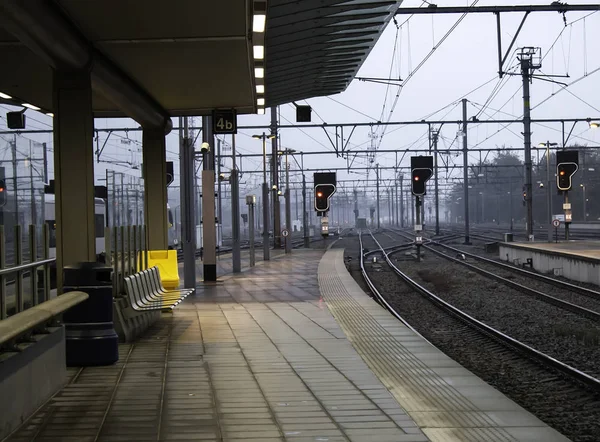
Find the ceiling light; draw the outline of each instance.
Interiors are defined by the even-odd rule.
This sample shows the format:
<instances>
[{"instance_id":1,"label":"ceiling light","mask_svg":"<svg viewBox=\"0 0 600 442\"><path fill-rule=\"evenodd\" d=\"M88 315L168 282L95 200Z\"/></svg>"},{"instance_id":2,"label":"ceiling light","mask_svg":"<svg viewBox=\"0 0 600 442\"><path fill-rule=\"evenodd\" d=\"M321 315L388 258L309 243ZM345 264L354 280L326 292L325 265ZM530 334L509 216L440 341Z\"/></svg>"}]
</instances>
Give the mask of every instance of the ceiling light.
<instances>
[{"instance_id":1,"label":"ceiling light","mask_svg":"<svg viewBox=\"0 0 600 442\"><path fill-rule=\"evenodd\" d=\"M4 93L0 92L0 98L8 99L12 99L12 97L11 96Z\"/></svg>"},{"instance_id":2,"label":"ceiling light","mask_svg":"<svg viewBox=\"0 0 600 442\"><path fill-rule=\"evenodd\" d=\"M254 59L260 60L264 59L264 46L262 45L254 45L253 48L254 55Z\"/></svg>"},{"instance_id":3,"label":"ceiling light","mask_svg":"<svg viewBox=\"0 0 600 442\"><path fill-rule=\"evenodd\" d=\"M30 109L38 111L42 109L38 107L28 103L22 103L22 106L26 107Z\"/></svg>"},{"instance_id":4,"label":"ceiling light","mask_svg":"<svg viewBox=\"0 0 600 442\"><path fill-rule=\"evenodd\" d=\"M590 128L598 128L600 127L600 123L596 122L592 122L589 124Z\"/></svg>"},{"instance_id":5,"label":"ceiling light","mask_svg":"<svg viewBox=\"0 0 600 442\"><path fill-rule=\"evenodd\" d=\"M256 85L256 92L259 94L264 94L265 90L265 89L264 85Z\"/></svg>"},{"instance_id":6,"label":"ceiling light","mask_svg":"<svg viewBox=\"0 0 600 442\"><path fill-rule=\"evenodd\" d=\"M263 98L258 98L257 101L257 105L260 106L264 106L265 102L265 99Z\"/></svg>"},{"instance_id":7,"label":"ceiling light","mask_svg":"<svg viewBox=\"0 0 600 442\"><path fill-rule=\"evenodd\" d=\"M264 14L255 14L253 18L253 32L263 33L265 31L266 15Z\"/></svg>"},{"instance_id":8,"label":"ceiling light","mask_svg":"<svg viewBox=\"0 0 600 442\"><path fill-rule=\"evenodd\" d=\"M259 107L257 111L257 114L261 115L265 114L265 109L261 107Z\"/></svg>"},{"instance_id":9,"label":"ceiling light","mask_svg":"<svg viewBox=\"0 0 600 442\"><path fill-rule=\"evenodd\" d=\"M54 114L50 112L45 114L48 116L53 117L54 117Z\"/></svg>"},{"instance_id":10,"label":"ceiling light","mask_svg":"<svg viewBox=\"0 0 600 442\"><path fill-rule=\"evenodd\" d=\"M264 68L260 68L258 67L256 68L255 69L255 77L258 78L264 78Z\"/></svg>"}]
</instances>

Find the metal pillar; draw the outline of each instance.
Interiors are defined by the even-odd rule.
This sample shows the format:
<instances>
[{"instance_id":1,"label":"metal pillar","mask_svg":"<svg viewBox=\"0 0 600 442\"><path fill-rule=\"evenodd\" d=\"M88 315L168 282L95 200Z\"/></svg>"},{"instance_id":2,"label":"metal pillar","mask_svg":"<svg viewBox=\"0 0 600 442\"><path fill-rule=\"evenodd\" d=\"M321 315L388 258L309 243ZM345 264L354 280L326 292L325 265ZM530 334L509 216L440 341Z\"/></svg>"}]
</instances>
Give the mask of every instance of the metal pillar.
<instances>
[{"instance_id":1,"label":"metal pillar","mask_svg":"<svg viewBox=\"0 0 600 442\"><path fill-rule=\"evenodd\" d=\"M404 202L403 181L403 176L404 175L400 174L400 227L403 228L405 227L404 222Z\"/></svg>"},{"instance_id":2,"label":"metal pillar","mask_svg":"<svg viewBox=\"0 0 600 442\"><path fill-rule=\"evenodd\" d=\"M231 209L232 223L232 267L233 273L237 273L241 272L241 256L240 233L240 221L239 198L239 176L236 163L236 137L234 133L232 136L232 167L230 179L231 183L231 193L232 205ZM252 203L252 211L254 205Z\"/></svg>"},{"instance_id":3,"label":"metal pillar","mask_svg":"<svg viewBox=\"0 0 600 442\"><path fill-rule=\"evenodd\" d=\"M390 218L390 226L394 227L393 226L395 222L395 211L394 200L395 198L394 187L390 185L389 189L390 197L390 209L391 213Z\"/></svg>"},{"instance_id":4,"label":"metal pillar","mask_svg":"<svg viewBox=\"0 0 600 442\"><path fill-rule=\"evenodd\" d=\"M250 196L251 202L247 196L248 212L249 234L249 255L250 267L255 266L255 246L254 218L255 218L254 213L255 206L254 201L254 195Z\"/></svg>"},{"instance_id":5,"label":"metal pillar","mask_svg":"<svg viewBox=\"0 0 600 442\"><path fill-rule=\"evenodd\" d=\"M550 180L550 152L549 148L551 144L550 141L547 141L546 146L546 169L547 167L546 176L546 183L547 205L547 217L548 227L547 225L548 242L552 242L553 231L552 220L552 207L551 188L552 188Z\"/></svg>"},{"instance_id":6,"label":"metal pillar","mask_svg":"<svg viewBox=\"0 0 600 442\"><path fill-rule=\"evenodd\" d=\"M142 140L143 159L142 164L142 177L144 177L144 206L146 230L146 242L150 250L165 250L168 246L168 228L167 205L168 200L166 170L166 143L164 130L143 128Z\"/></svg>"},{"instance_id":7,"label":"metal pillar","mask_svg":"<svg viewBox=\"0 0 600 442\"><path fill-rule=\"evenodd\" d=\"M401 198L399 198L398 187L398 174L397 167L395 173L394 178L395 192L396 220L396 224L395 222L396 227L399 227L400 223L400 213Z\"/></svg>"},{"instance_id":8,"label":"metal pillar","mask_svg":"<svg viewBox=\"0 0 600 442\"><path fill-rule=\"evenodd\" d=\"M469 222L469 212L468 171L468 157L467 134L467 99L463 98L462 101L463 126L462 130L463 136L463 181L464 193L463 197L464 201L465 235L464 245L470 245Z\"/></svg>"},{"instance_id":9,"label":"metal pillar","mask_svg":"<svg viewBox=\"0 0 600 442\"><path fill-rule=\"evenodd\" d=\"M306 204L306 178L303 172L302 178L302 182L303 188L302 187L303 221L303 231L304 247L309 249L310 241L308 231L308 214Z\"/></svg>"},{"instance_id":10,"label":"metal pillar","mask_svg":"<svg viewBox=\"0 0 600 442\"><path fill-rule=\"evenodd\" d=\"M263 177L262 194L263 216L263 260L266 261L270 260L269 237L269 193L267 181L266 164L266 135L263 131L262 137L263 149Z\"/></svg>"},{"instance_id":11,"label":"metal pillar","mask_svg":"<svg viewBox=\"0 0 600 442\"><path fill-rule=\"evenodd\" d=\"M299 220L299 203L298 192L298 188L296 187L294 188L295 200L295 219L298 220Z\"/></svg>"},{"instance_id":12,"label":"metal pillar","mask_svg":"<svg viewBox=\"0 0 600 442\"><path fill-rule=\"evenodd\" d=\"M379 181L379 164L376 164L376 202L377 224L377 228L380 229L380 202Z\"/></svg>"},{"instance_id":13,"label":"metal pillar","mask_svg":"<svg viewBox=\"0 0 600 442\"><path fill-rule=\"evenodd\" d=\"M439 192L438 169L438 137L439 131L434 131L432 134L432 139L434 150L434 175L435 197L435 229L436 235L440 235L439 216Z\"/></svg>"},{"instance_id":14,"label":"metal pillar","mask_svg":"<svg viewBox=\"0 0 600 442\"><path fill-rule=\"evenodd\" d=\"M195 172L195 168L193 140L189 138L188 117L179 117L180 135L180 191L182 231L182 244L184 259L184 286L187 288L195 289L196 285L196 277L195 254L196 247L195 232L195 209L194 204ZM183 132L181 129L183 121Z\"/></svg>"},{"instance_id":15,"label":"metal pillar","mask_svg":"<svg viewBox=\"0 0 600 442\"><path fill-rule=\"evenodd\" d=\"M420 196L415 196L415 203L416 221L415 225L420 227L421 229L423 225L422 214L422 201ZM417 261L420 262L420 243L418 242L416 243L417 251ZM422 234L420 230L415 233L419 236Z\"/></svg>"},{"instance_id":16,"label":"metal pillar","mask_svg":"<svg viewBox=\"0 0 600 442\"><path fill-rule=\"evenodd\" d=\"M274 188L273 191L273 223L274 249L278 249L281 248L281 222L280 203L278 195L279 187L278 160L278 149L277 126L277 107L271 107L271 125L272 147L272 159L273 163L272 168L272 180Z\"/></svg>"},{"instance_id":17,"label":"metal pillar","mask_svg":"<svg viewBox=\"0 0 600 442\"><path fill-rule=\"evenodd\" d=\"M213 282L217 280L216 253L215 198L214 141L212 126L212 117L205 115L202 119L202 137L203 141L209 144L210 148L209 152L203 154L202 189L202 218L203 246L203 273L205 282Z\"/></svg>"},{"instance_id":18,"label":"metal pillar","mask_svg":"<svg viewBox=\"0 0 600 442\"><path fill-rule=\"evenodd\" d=\"M62 268L82 261L96 261L95 238L93 139L94 123L92 109L92 91L89 71L65 71L53 70L54 135L54 166L56 187L55 191L56 199L55 209L56 233L57 285L58 293L62 293Z\"/></svg>"},{"instance_id":19,"label":"metal pillar","mask_svg":"<svg viewBox=\"0 0 600 442\"><path fill-rule=\"evenodd\" d=\"M288 156L289 152L286 148L285 158L286 178L285 205L286 204L285 210L286 214L286 227L288 231L288 236L285 240L285 253L291 253L292 247L291 248L292 243L291 212L291 204L290 197L291 195L289 185L289 169Z\"/></svg>"},{"instance_id":20,"label":"metal pillar","mask_svg":"<svg viewBox=\"0 0 600 442\"><path fill-rule=\"evenodd\" d=\"M524 132L523 130L524 142L525 170L526 213L526 231L528 236L528 240L532 240L533 234L533 218L532 195L532 169L531 146L531 128L530 105L530 92L529 87L531 79L531 60L527 56L520 59L523 88L523 103L524 107L523 118Z\"/></svg>"},{"instance_id":21,"label":"metal pillar","mask_svg":"<svg viewBox=\"0 0 600 442\"><path fill-rule=\"evenodd\" d=\"M222 140L216 137L216 162L217 198L217 238L222 238L223 221L222 212L222 201L221 172L221 150Z\"/></svg>"},{"instance_id":22,"label":"metal pillar","mask_svg":"<svg viewBox=\"0 0 600 442\"><path fill-rule=\"evenodd\" d=\"M567 214L572 211L570 209L566 209L565 212L565 240L569 240L569 230L570 222L572 221L567 221L568 217L567 218ZM564 205L563 207L569 204L568 191L564 191Z\"/></svg>"},{"instance_id":23,"label":"metal pillar","mask_svg":"<svg viewBox=\"0 0 600 442\"><path fill-rule=\"evenodd\" d=\"M586 185L584 184L581 185L583 194L583 221L586 222L587 220L587 212L586 193Z\"/></svg>"}]
</instances>

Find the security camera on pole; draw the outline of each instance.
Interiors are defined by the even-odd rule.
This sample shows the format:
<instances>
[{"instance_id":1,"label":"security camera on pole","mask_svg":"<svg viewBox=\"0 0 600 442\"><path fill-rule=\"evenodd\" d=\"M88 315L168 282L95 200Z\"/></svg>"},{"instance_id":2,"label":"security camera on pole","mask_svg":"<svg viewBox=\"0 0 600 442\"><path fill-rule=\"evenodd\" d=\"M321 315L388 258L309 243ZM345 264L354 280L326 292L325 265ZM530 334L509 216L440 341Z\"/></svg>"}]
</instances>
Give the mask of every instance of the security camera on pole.
<instances>
[{"instance_id":1,"label":"security camera on pole","mask_svg":"<svg viewBox=\"0 0 600 442\"><path fill-rule=\"evenodd\" d=\"M417 261L420 261L420 246L422 243L422 225L421 214L422 198L426 193L426 182L430 179L433 174L433 156L417 156L415 157L411 157L411 182L412 192L415 197L415 206L416 220L414 228L416 234L417 256Z\"/></svg>"},{"instance_id":2,"label":"security camera on pole","mask_svg":"<svg viewBox=\"0 0 600 442\"><path fill-rule=\"evenodd\" d=\"M568 199L568 192L572 187L572 177L578 169L578 151L572 150L563 150L556 153L557 161L557 187L559 191L563 192L564 198L563 208L565 215L565 239L569 240L569 226L572 221L572 216L571 205Z\"/></svg>"}]
</instances>

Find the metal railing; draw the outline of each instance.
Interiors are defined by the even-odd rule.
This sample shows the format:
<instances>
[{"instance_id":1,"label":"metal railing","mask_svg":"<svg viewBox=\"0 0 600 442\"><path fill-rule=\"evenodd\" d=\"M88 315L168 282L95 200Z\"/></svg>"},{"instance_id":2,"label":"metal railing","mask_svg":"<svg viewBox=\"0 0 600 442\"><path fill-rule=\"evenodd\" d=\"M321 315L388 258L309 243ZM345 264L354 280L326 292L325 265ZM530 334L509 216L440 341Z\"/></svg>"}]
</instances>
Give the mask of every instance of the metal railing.
<instances>
[{"instance_id":1,"label":"metal railing","mask_svg":"<svg viewBox=\"0 0 600 442\"><path fill-rule=\"evenodd\" d=\"M46 223L41 229L42 244L41 251L41 259L37 260L39 252L37 241L39 226L30 225L28 231L29 260L24 261L23 254L22 228L19 224L14 227L14 239L12 243L13 265L8 267L6 257L7 245L4 226L0 225L0 321L50 299L51 288L50 283L50 265L55 262L55 258L50 258L49 241L50 234L48 225ZM29 290L26 290L26 282L29 282Z\"/></svg>"},{"instance_id":2,"label":"metal railing","mask_svg":"<svg viewBox=\"0 0 600 442\"><path fill-rule=\"evenodd\" d=\"M0 321L0 353L5 351L14 352L20 352L19 343L32 343L31 335L37 333L46 334L48 327L57 326L61 325L60 320L63 313L72 307L88 299L89 295L86 293L78 291L72 291L38 305L32 307L24 314L21 312L10 317Z\"/></svg>"},{"instance_id":3,"label":"metal railing","mask_svg":"<svg viewBox=\"0 0 600 442\"><path fill-rule=\"evenodd\" d=\"M146 225L136 225L132 226L106 227L105 235L106 264L113 268L113 297L123 296L125 292L125 278L148 267L148 250L146 238Z\"/></svg>"}]
</instances>

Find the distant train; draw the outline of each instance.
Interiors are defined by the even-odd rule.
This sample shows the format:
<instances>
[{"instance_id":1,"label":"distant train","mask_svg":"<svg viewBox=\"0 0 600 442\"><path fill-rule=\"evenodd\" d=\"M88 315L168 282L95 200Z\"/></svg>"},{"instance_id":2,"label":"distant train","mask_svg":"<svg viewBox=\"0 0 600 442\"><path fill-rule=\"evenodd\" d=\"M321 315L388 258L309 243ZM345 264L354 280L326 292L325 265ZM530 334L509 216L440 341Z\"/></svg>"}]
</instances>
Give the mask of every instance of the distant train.
<instances>
[{"instance_id":1,"label":"distant train","mask_svg":"<svg viewBox=\"0 0 600 442\"><path fill-rule=\"evenodd\" d=\"M34 208L27 204L19 206L18 220L15 213L14 206L14 200L8 196L6 205L0 208L0 224L4 226L7 249L12 249L14 226L18 224L24 227L22 236L25 241L27 233L26 226L32 222L32 218L36 218L35 221L39 222L41 218L39 214L40 207ZM99 198L95 198L95 243L97 259L104 260L105 246L105 229L108 225L107 216L106 200ZM49 254L51 258L56 258L56 231L55 208L55 199L54 195L45 195L43 218L49 229ZM176 248L178 244L177 235L175 229L173 211L167 203L168 229L168 248ZM143 213L140 213L138 219L143 219ZM130 219L132 219L130 212Z\"/></svg>"}]
</instances>

